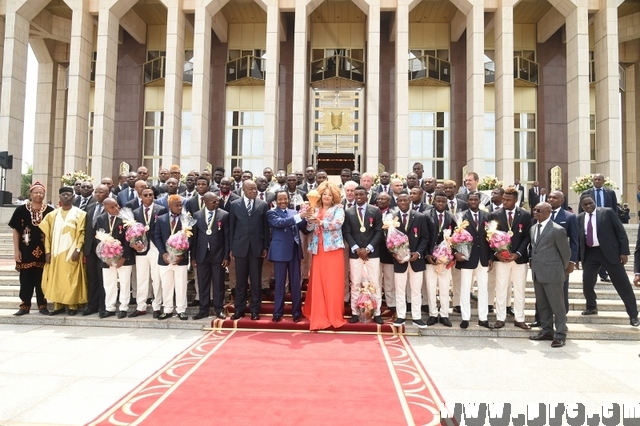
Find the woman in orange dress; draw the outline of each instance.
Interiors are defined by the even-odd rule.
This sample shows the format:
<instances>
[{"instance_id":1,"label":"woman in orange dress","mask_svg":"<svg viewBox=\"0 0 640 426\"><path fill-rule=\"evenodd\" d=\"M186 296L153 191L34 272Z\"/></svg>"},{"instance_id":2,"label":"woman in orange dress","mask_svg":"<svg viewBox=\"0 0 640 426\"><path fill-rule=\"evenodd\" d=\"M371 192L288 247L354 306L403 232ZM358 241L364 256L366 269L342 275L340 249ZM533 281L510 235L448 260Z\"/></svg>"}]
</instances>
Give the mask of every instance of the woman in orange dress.
<instances>
[{"instance_id":1,"label":"woman in orange dress","mask_svg":"<svg viewBox=\"0 0 640 426\"><path fill-rule=\"evenodd\" d=\"M317 191L322 196L316 208L316 214L307 220L308 224L307 230L312 231L312 237L308 250L312 255L309 283L303 310L303 314L310 320L310 330L326 329L330 327L339 328L345 324L344 313L344 245L341 228L345 217L344 209L340 201L340 191L335 184L326 181L319 185Z\"/></svg>"}]
</instances>

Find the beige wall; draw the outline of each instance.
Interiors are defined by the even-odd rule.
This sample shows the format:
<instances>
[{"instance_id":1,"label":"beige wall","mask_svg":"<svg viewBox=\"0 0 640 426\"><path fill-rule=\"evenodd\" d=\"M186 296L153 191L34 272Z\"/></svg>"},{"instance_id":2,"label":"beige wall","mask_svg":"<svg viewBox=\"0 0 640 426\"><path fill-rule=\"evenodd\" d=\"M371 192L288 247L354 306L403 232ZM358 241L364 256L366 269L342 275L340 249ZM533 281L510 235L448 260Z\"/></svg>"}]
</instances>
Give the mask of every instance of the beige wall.
<instances>
[{"instance_id":1,"label":"beige wall","mask_svg":"<svg viewBox=\"0 0 640 426\"><path fill-rule=\"evenodd\" d=\"M432 24L414 23L409 23L409 49L450 49L450 25L447 23Z\"/></svg>"},{"instance_id":2,"label":"beige wall","mask_svg":"<svg viewBox=\"0 0 640 426\"><path fill-rule=\"evenodd\" d=\"M409 87L409 110L418 111L450 111L450 88L447 86L419 86L417 87Z\"/></svg>"},{"instance_id":3,"label":"beige wall","mask_svg":"<svg viewBox=\"0 0 640 426\"><path fill-rule=\"evenodd\" d=\"M311 25L311 44L312 48L318 48L322 49L329 48L365 48L366 24L362 23L315 23Z\"/></svg>"},{"instance_id":4,"label":"beige wall","mask_svg":"<svg viewBox=\"0 0 640 426\"><path fill-rule=\"evenodd\" d=\"M228 47L230 50L237 49L256 50L254 49L266 49L266 23L259 23L255 24L229 24L228 35Z\"/></svg>"},{"instance_id":5,"label":"beige wall","mask_svg":"<svg viewBox=\"0 0 640 426\"><path fill-rule=\"evenodd\" d=\"M228 111L234 110L249 111L264 111L265 100L264 93L264 87L260 86L232 86L227 87L226 96L226 107Z\"/></svg>"}]
</instances>

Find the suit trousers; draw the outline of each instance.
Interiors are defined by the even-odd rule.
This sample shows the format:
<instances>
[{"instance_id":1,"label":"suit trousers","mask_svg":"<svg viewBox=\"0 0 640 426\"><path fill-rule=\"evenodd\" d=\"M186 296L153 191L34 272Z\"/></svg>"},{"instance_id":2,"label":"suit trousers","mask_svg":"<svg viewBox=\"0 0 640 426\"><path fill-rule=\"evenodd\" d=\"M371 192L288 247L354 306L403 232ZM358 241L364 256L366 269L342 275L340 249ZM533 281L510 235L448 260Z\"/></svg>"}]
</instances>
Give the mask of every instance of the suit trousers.
<instances>
[{"instance_id":1,"label":"suit trousers","mask_svg":"<svg viewBox=\"0 0 640 426\"><path fill-rule=\"evenodd\" d=\"M382 291L379 278L380 278L380 258L369 258L369 260L365 262L361 259L350 259L351 300L352 315L357 315L357 311L356 302L360 295L361 284L368 281L375 289L375 293L374 297L377 306L374 315L379 316L381 311L380 308L382 301Z\"/></svg>"},{"instance_id":2,"label":"suit trousers","mask_svg":"<svg viewBox=\"0 0 640 426\"><path fill-rule=\"evenodd\" d=\"M152 303L152 307L154 311L159 311L162 306L162 293L160 279L159 266L157 261L158 257L158 251L153 242L149 241L149 251L144 255L136 255L136 276L137 288L136 293L137 311L146 311L147 307L146 303L149 293L149 282L151 278L154 297Z\"/></svg>"},{"instance_id":3,"label":"suit trousers","mask_svg":"<svg viewBox=\"0 0 640 426\"><path fill-rule=\"evenodd\" d=\"M395 283L396 305L397 318L406 319L406 298L407 278L409 281L410 296L411 306L411 312L413 320L421 319L421 295L422 283L424 275L423 271L414 271L409 264L406 271L401 273L395 272Z\"/></svg>"},{"instance_id":4,"label":"suit trousers","mask_svg":"<svg viewBox=\"0 0 640 426\"><path fill-rule=\"evenodd\" d=\"M396 306L395 291L395 280L393 264L380 263L380 274L382 282L382 286L384 290L386 306L391 308Z\"/></svg>"},{"instance_id":5,"label":"suit trousers","mask_svg":"<svg viewBox=\"0 0 640 426\"><path fill-rule=\"evenodd\" d=\"M204 262L197 264L196 270L198 281L199 295L200 293L199 304L199 308L200 312L209 313L211 306L211 300L213 297L213 306L216 314L222 313L224 304L225 287L224 286L224 270L220 263L214 263L209 260L211 252L207 252Z\"/></svg>"},{"instance_id":6,"label":"suit trousers","mask_svg":"<svg viewBox=\"0 0 640 426\"><path fill-rule=\"evenodd\" d=\"M555 337L559 339L566 339L566 323L567 317L562 295L563 289L563 284L559 282L557 283L541 283L534 280L534 287L536 299L536 304L539 314L542 327L542 333L550 336L554 336L554 322L555 324Z\"/></svg>"},{"instance_id":7,"label":"suit trousers","mask_svg":"<svg viewBox=\"0 0 640 426\"><path fill-rule=\"evenodd\" d=\"M425 280L427 285L429 312L431 317L437 317L438 315L436 294L439 293L440 305L439 315L443 318L449 317L450 296L449 296L451 281L452 268L448 269L443 264L441 273L438 274L437 265L427 264L425 274Z\"/></svg>"},{"instance_id":8,"label":"suit trousers","mask_svg":"<svg viewBox=\"0 0 640 426\"><path fill-rule=\"evenodd\" d=\"M118 279L120 284L120 292L119 296L120 306L120 311L126 312L129 304L131 275L132 266L123 266L119 268L112 266L108 268L102 268L102 272L105 295L105 309L110 312L116 312L116 304L118 297Z\"/></svg>"},{"instance_id":9,"label":"suit trousers","mask_svg":"<svg viewBox=\"0 0 640 426\"><path fill-rule=\"evenodd\" d=\"M452 282L451 286L453 295L452 300L453 306L460 306L461 282L461 277L460 270L454 267L452 269L451 278Z\"/></svg>"},{"instance_id":10,"label":"suit trousers","mask_svg":"<svg viewBox=\"0 0 640 426\"><path fill-rule=\"evenodd\" d=\"M527 264L517 264L514 262L503 262L497 261L492 265L495 271L496 283L495 291L496 295L495 308L496 306L496 320L501 321L506 321L506 308L508 307L511 285L513 285L514 303L514 317L516 322L525 322L525 316L524 312L525 304L525 295L527 272Z\"/></svg>"},{"instance_id":11,"label":"suit trousers","mask_svg":"<svg viewBox=\"0 0 640 426\"><path fill-rule=\"evenodd\" d=\"M236 288L235 311L239 313L244 313L246 309L247 295L247 285L250 280L250 307L251 313L259 313L261 306L261 278L263 258L252 254L250 249L247 257L235 257L236 277Z\"/></svg>"},{"instance_id":12,"label":"suit trousers","mask_svg":"<svg viewBox=\"0 0 640 426\"><path fill-rule=\"evenodd\" d=\"M274 304L274 316L282 317L284 315L285 293L287 278L289 282L292 301L292 316L302 316L301 310L302 306L301 295L301 261L296 244L292 254L292 258L289 262L281 261L273 262L273 266L275 281Z\"/></svg>"},{"instance_id":13,"label":"suit trousers","mask_svg":"<svg viewBox=\"0 0 640 426\"><path fill-rule=\"evenodd\" d=\"M159 270L161 282L163 298L164 313L174 313L174 307L177 313L185 313L187 306L187 299L188 265L159 265ZM174 291L175 293L175 307L174 304Z\"/></svg>"},{"instance_id":14,"label":"suit trousers","mask_svg":"<svg viewBox=\"0 0 640 426\"><path fill-rule=\"evenodd\" d=\"M471 313L470 302L470 293L474 275L476 280L478 288L478 300L477 304L478 308L478 317L480 321L486 321L488 313L488 293L487 289L488 273L488 268L480 264L474 269L460 269L460 276L461 290L460 303L462 320L469 321Z\"/></svg>"},{"instance_id":15,"label":"suit trousers","mask_svg":"<svg viewBox=\"0 0 640 426\"><path fill-rule=\"evenodd\" d=\"M498 304L495 300L496 294L496 272L494 268L492 271L488 273L488 286L487 284L488 292L488 305L493 306ZM511 299L508 295L506 299ZM509 303L506 300L504 301Z\"/></svg>"},{"instance_id":16,"label":"suit trousers","mask_svg":"<svg viewBox=\"0 0 640 426\"><path fill-rule=\"evenodd\" d=\"M93 250L92 250L90 254L86 259L87 282L88 290L88 300L87 309L100 312L105 310L105 289L103 285L103 275L101 262Z\"/></svg>"},{"instance_id":17,"label":"suit trousers","mask_svg":"<svg viewBox=\"0 0 640 426\"><path fill-rule=\"evenodd\" d=\"M597 309L597 297L595 291L595 286L597 278L597 271L602 266L608 271L612 284L619 295L625 306L625 309L630 318L636 318L638 314L636 299L627 274L624 267L621 263L612 264L605 258L604 254L600 248L590 248L586 247L583 264L583 291L586 301L586 307L589 309Z\"/></svg>"}]
</instances>

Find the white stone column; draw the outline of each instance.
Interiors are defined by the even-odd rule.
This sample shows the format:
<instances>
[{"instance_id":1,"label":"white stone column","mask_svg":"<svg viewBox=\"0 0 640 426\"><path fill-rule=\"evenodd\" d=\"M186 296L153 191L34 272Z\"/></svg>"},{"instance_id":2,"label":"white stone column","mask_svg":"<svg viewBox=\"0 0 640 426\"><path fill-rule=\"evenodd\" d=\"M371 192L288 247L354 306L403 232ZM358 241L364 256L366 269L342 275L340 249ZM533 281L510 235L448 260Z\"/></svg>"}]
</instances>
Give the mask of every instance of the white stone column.
<instances>
[{"instance_id":1,"label":"white stone column","mask_svg":"<svg viewBox=\"0 0 640 426\"><path fill-rule=\"evenodd\" d=\"M495 97L496 143L495 147L496 169L496 175L505 182L514 182L514 176L514 90L513 61L514 38L513 29L513 0L501 0L495 14Z\"/></svg>"},{"instance_id":2,"label":"white stone column","mask_svg":"<svg viewBox=\"0 0 640 426\"><path fill-rule=\"evenodd\" d=\"M278 144L279 78L280 48L280 37L281 25L280 12L277 0L269 0L267 7L266 46L268 46L268 50L266 54L265 67L266 76L264 97L265 101L264 110L264 150L263 154L264 160L263 165L272 167L277 164Z\"/></svg>"},{"instance_id":3,"label":"white stone column","mask_svg":"<svg viewBox=\"0 0 640 426\"><path fill-rule=\"evenodd\" d=\"M57 67L57 88L55 96L55 123L54 127L52 185L51 189L47 198L53 200L52 196L62 184L60 178L63 176L65 148L66 130L66 107L67 91L65 87L66 83L66 73L64 68L59 65Z\"/></svg>"},{"instance_id":4,"label":"white stone column","mask_svg":"<svg viewBox=\"0 0 640 426\"><path fill-rule=\"evenodd\" d=\"M622 117L623 125L623 171L624 169L623 179L621 183L624 196L624 202L629 202L630 212L637 212L640 208L637 199L634 195L638 192L637 171L637 165L640 164L637 160L638 150L636 120L636 97L638 92L636 90L636 79L635 70L638 65L633 65L626 68L625 77L625 90L623 98L623 113Z\"/></svg>"},{"instance_id":5,"label":"white stone column","mask_svg":"<svg viewBox=\"0 0 640 426\"><path fill-rule=\"evenodd\" d=\"M364 152L366 156L365 160L360 166L361 172L369 172L377 175L379 159L379 109L380 87L380 0L369 0L369 12L367 18L367 27L368 35L367 39L366 76L365 82L366 98L366 132Z\"/></svg>"},{"instance_id":6,"label":"white stone column","mask_svg":"<svg viewBox=\"0 0 640 426\"><path fill-rule=\"evenodd\" d=\"M59 181L54 184L53 177L54 153L55 120L58 77L58 64L54 62L52 55L44 39L32 39L31 46L38 61L38 79L34 136L33 175L33 182L39 181L44 184L48 191L50 196L52 192L56 188Z\"/></svg>"},{"instance_id":7,"label":"white stone column","mask_svg":"<svg viewBox=\"0 0 640 426\"><path fill-rule=\"evenodd\" d=\"M0 97L2 93L2 74L3 64L4 50L5 28L5 18L4 16L0 16Z\"/></svg>"},{"instance_id":8,"label":"white stone column","mask_svg":"<svg viewBox=\"0 0 640 426\"><path fill-rule=\"evenodd\" d=\"M182 119L183 81L185 50L184 45L186 17L182 9L183 0L162 1L168 8L167 23L167 32L165 70L164 120L163 143L163 164L180 164L181 150ZM206 154L207 143L203 148Z\"/></svg>"},{"instance_id":9,"label":"white stone column","mask_svg":"<svg viewBox=\"0 0 640 426\"><path fill-rule=\"evenodd\" d=\"M292 164L293 170L303 170L310 160L310 156L308 156L309 138L308 134L305 132L307 120L309 87L307 78L308 66L307 46L308 42L308 25L307 0L296 0L295 9L294 38L293 92L292 125Z\"/></svg>"},{"instance_id":10,"label":"white stone column","mask_svg":"<svg viewBox=\"0 0 640 426\"><path fill-rule=\"evenodd\" d=\"M467 100L467 171L482 174L484 167L484 42L484 0L475 0L470 10L466 16L466 54Z\"/></svg>"},{"instance_id":11,"label":"white stone column","mask_svg":"<svg viewBox=\"0 0 640 426\"><path fill-rule=\"evenodd\" d=\"M396 19L396 31L395 38L396 42L395 51L395 64L396 68L395 79L396 92L395 103L395 147L396 157L395 164L391 164L392 170L399 173L404 174L408 173L411 169L409 162L409 123L408 116L409 112L408 105L409 94L408 85L408 74L409 70L408 63L409 41L409 0L397 0Z\"/></svg>"},{"instance_id":12,"label":"white stone column","mask_svg":"<svg viewBox=\"0 0 640 426\"><path fill-rule=\"evenodd\" d=\"M90 73L93 47L92 42L93 38L94 18L89 12L89 0L65 0L65 2L72 10L70 53L70 62L68 70L68 87L64 166L64 173L80 170L86 170L87 160L89 104L90 98Z\"/></svg>"},{"instance_id":13,"label":"white stone column","mask_svg":"<svg viewBox=\"0 0 640 426\"><path fill-rule=\"evenodd\" d=\"M600 10L594 15L595 59L596 93L595 97L596 109L596 151L597 171L611 178L618 184L622 184L622 175L620 121L619 71L618 66L618 19L617 6L619 2L615 0L600 0Z\"/></svg>"}]
</instances>

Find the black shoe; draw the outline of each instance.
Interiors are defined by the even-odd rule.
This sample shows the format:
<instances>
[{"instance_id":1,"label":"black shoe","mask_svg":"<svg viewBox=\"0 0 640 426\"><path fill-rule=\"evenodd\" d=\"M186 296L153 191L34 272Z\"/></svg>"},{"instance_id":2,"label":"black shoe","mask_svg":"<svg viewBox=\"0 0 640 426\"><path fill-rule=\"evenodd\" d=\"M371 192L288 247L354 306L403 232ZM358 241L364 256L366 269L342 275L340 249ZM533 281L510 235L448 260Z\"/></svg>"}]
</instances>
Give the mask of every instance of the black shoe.
<instances>
[{"instance_id":1,"label":"black shoe","mask_svg":"<svg viewBox=\"0 0 640 426\"><path fill-rule=\"evenodd\" d=\"M131 297L129 303L129 305L137 305L137 302L135 297Z\"/></svg>"},{"instance_id":2,"label":"black shoe","mask_svg":"<svg viewBox=\"0 0 640 426\"><path fill-rule=\"evenodd\" d=\"M49 315L50 313L46 306L43 307L39 309L39 313L43 315Z\"/></svg>"},{"instance_id":3,"label":"black shoe","mask_svg":"<svg viewBox=\"0 0 640 426\"><path fill-rule=\"evenodd\" d=\"M194 300L190 303L187 305L190 307L198 307L199 305L199 301L200 300L196 299Z\"/></svg>"},{"instance_id":4,"label":"black shoe","mask_svg":"<svg viewBox=\"0 0 640 426\"><path fill-rule=\"evenodd\" d=\"M478 321L478 326L484 327L490 329L494 328L490 325L488 321Z\"/></svg>"},{"instance_id":5,"label":"black shoe","mask_svg":"<svg viewBox=\"0 0 640 426\"><path fill-rule=\"evenodd\" d=\"M296 323L300 322L301 320L301 316L297 315L294 315L293 318L293 322Z\"/></svg>"},{"instance_id":6,"label":"black shoe","mask_svg":"<svg viewBox=\"0 0 640 426\"><path fill-rule=\"evenodd\" d=\"M428 325L426 326L431 326L435 325L438 321L438 317L432 316L430 316L426 323Z\"/></svg>"},{"instance_id":7,"label":"black shoe","mask_svg":"<svg viewBox=\"0 0 640 426\"><path fill-rule=\"evenodd\" d=\"M231 319L233 320L237 320L242 318L246 315L243 313L236 312L232 315Z\"/></svg>"},{"instance_id":8,"label":"black shoe","mask_svg":"<svg viewBox=\"0 0 640 426\"><path fill-rule=\"evenodd\" d=\"M269 297L267 298L273 297L273 293L271 289L267 288L263 288L265 289L262 289L262 296L265 297Z\"/></svg>"},{"instance_id":9,"label":"black shoe","mask_svg":"<svg viewBox=\"0 0 640 426\"><path fill-rule=\"evenodd\" d=\"M119 311L117 316L119 320L120 319L123 319L127 317L127 311Z\"/></svg>"},{"instance_id":10,"label":"black shoe","mask_svg":"<svg viewBox=\"0 0 640 426\"><path fill-rule=\"evenodd\" d=\"M158 319L161 314L161 311L159 310L155 311L153 311L153 317L154 319Z\"/></svg>"},{"instance_id":11,"label":"black shoe","mask_svg":"<svg viewBox=\"0 0 640 426\"><path fill-rule=\"evenodd\" d=\"M478 299L478 298L472 291L470 294L470 299L473 300L477 301Z\"/></svg>"},{"instance_id":12,"label":"black shoe","mask_svg":"<svg viewBox=\"0 0 640 426\"><path fill-rule=\"evenodd\" d=\"M153 298L152 300L152 298L148 298L146 301L147 306L148 305L151 305L152 303Z\"/></svg>"},{"instance_id":13,"label":"black shoe","mask_svg":"<svg viewBox=\"0 0 640 426\"><path fill-rule=\"evenodd\" d=\"M106 310L101 312L100 311L99 317L101 318L105 318L116 315L115 314L115 312L107 311Z\"/></svg>"},{"instance_id":14,"label":"black shoe","mask_svg":"<svg viewBox=\"0 0 640 426\"><path fill-rule=\"evenodd\" d=\"M608 277L600 277L600 281L605 282L611 282L610 278Z\"/></svg>"},{"instance_id":15,"label":"black shoe","mask_svg":"<svg viewBox=\"0 0 640 426\"><path fill-rule=\"evenodd\" d=\"M69 316L73 316L77 315L78 311L74 309L69 309L68 314Z\"/></svg>"},{"instance_id":16,"label":"black shoe","mask_svg":"<svg viewBox=\"0 0 640 426\"><path fill-rule=\"evenodd\" d=\"M357 315L352 315L348 322L353 324L354 323L358 323L359 321L359 316Z\"/></svg>"},{"instance_id":17,"label":"black shoe","mask_svg":"<svg viewBox=\"0 0 640 426\"><path fill-rule=\"evenodd\" d=\"M536 327L536 328L541 327L541 323L538 321L536 321L532 323L529 323L529 326L533 328Z\"/></svg>"},{"instance_id":18,"label":"black shoe","mask_svg":"<svg viewBox=\"0 0 640 426\"><path fill-rule=\"evenodd\" d=\"M541 332L540 333L530 336L529 337L530 340L539 341L553 341L554 339L554 337L552 335L544 334Z\"/></svg>"},{"instance_id":19,"label":"black shoe","mask_svg":"<svg viewBox=\"0 0 640 426\"><path fill-rule=\"evenodd\" d=\"M551 346L553 348L559 348L564 346L565 344L565 339L557 339L557 338L552 341Z\"/></svg>"},{"instance_id":20,"label":"black shoe","mask_svg":"<svg viewBox=\"0 0 640 426\"><path fill-rule=\"evenodd\" d=\"M492 313L494 312L494 308L493 305L488 305L488 313Z\"/></svg>"},{"instance_id":21,"label":"black shoe","mask_svg":"<svg viewBox=\"0 0 640 426\"><path fill-rule=\"evenodd\" d=\"M427 328L427 324L421 319L416 319L418 320L413 320L413 324L417 326L418 328L422 329Z\"/></svg>"},{"instance_id":22,"label":"black shoe","mask_svg":"<svg viewBox=\"0 0 640 426\"><path fill-rule=\"evenodd\" d=\"M461 308L458 304L458 306L454 306L452 310L454 313L461 314Z\"/></svg>"},{"instance_id":23,"label":"black shoe","mask_svg":"<svg viewBox=\"0 0 640 426\"><path fill-rule=\"evenodd\" d=\"M163 313L159 315L157 319L159 320L163 320L171 318L173 315L173 313Z\"/></svg>"},{"instance_id":24,"label":"black shoe","mask_svg":"<svg viewBox=\"0 0 640 426\"><path fill-rule=\"evenodd\" d=\"M590 315L596 315L598 314L598 310L594 308L588 308L582 312L581 315L585 316Z\"/></svg>"},{"instance_id":25,"label":"black shoe","mask_svg":"<svg viewBox=\"0 0 640 426\"><path fill-rule=\"evenodd\" d=\"M98 312L99 311L87 308L82 312L82 316L86 316L91 315Z\"/></svg>"},{"instance_id":26,"label":"black shoe","mask_svg":"<svg viewBox=\"0 0 640 426\"><path fill-rule=\"evenodd\" d=\"M463 320L460 324L460 328L465 329L467 329L469 325L469 321Z\"/></svg>"},{"instance_id":27,"label":"black shoe","mask_svg":"<svg viewBox=\"0 0 640 426\"><path fill-rule=\"evenodd\" d=\"M194 320L198 320L203 318L208 317L208 313L203 311L201 311L199 312L191 318Z\"/></svg>"},{"instance_id":28,"label":"black shoe","mask_svg":"<svg viewBox=\"0 0 640 426\"><path fill-rule=\"evenodd\" d=\"M251 316L251 320L258 321L256 320L260 320L260 315L257 313L252 313Z\"/></svg>"},{"instance_id":29,"label":"black shoe","mask_svg":"<svg viewBox=\"0 0 640 426\"><path fill-rule=\"evenodd\" d=\"M20 307L18 311L12 315L17 316L22 316L30 313L30 308L28 308Z\"/></svg>"},{"instance_id":30,"label":"black shoe","mask_svg":"<svg viewBox=\"0 0 640 426\"><path fill-rule=\"evenodd\" d=\"M638 327L640 325L640 321L637 317L635 318L630 318L630 325L636 327Z\"/></svg>"},{"instance_id":31,"label":"black shoe","mask_svg":"<svg viewBox=\"0 0 640 426\"><path fill-rule=\"evenodd\" d=\"M445 326L448 327L452 327L452 323L450 321L448 317L444 317L443 319L441 316L440 321L440 323Z\"/></svg>"},{"instance_id":32,"label":"black shoe","mask_svg":"<svg viewBox=\"0 0 640 426\"><path fill-rule=\"evenodd\" d=\"M384 324L384 321L381 316L377 315L375 316L374 317L374 322L380 325Z\"/></svg>"},{"instance_id":33,"label":"black shoe","mask_svg":"<svg viewBox=\"0 0 640 426\"><path fill-rule=\"evenodd\" d=\"M222 320L226 320L227 318L225 314L221 312L218 312L217 314L216 312L214 316L218 319Z\"/></svg>"},{"instance_id":34,"label":"black shoe","mask_svg":"<svg viewBox=\"0 0 640 426\"><path fill-rule=\"evenodd\" d=\"M49 315L52 316L58 315L63 313L65 312L65 308L63 306L63 308L52 310Z\"/></svg>"},{"instance_id":35,"label":"black shoe","mask_svg":"<svg viewBox=\"0 0 640 426\"><path fill-rule=\"evenodd\" d=\"M184 321L187 320L188 320L188 315L184 312L180 313L179 312L178 317L179 319Z\"/></svg>"},{"instance_id":36,"label":"black shoe","mask_svg":"<svg viewBox=\"0 0 640 426\"><path fill-rule=\"evenodd\" d=\"M398 318L394 321L393 326L396 327L402 327L405 323L405 319L403 318Z\"/></svg>"},{"instance_id":37,"label":"black shoe","mask_svg":"<svg viewBox=\"0 0 640 426\"><path fill-rule=\"evenodd\" d=\"M280 316L275 316L272 318L272 322L277 323L281 321L282 321L282 317Z\"/></svg>"},{"instance_id":38,"label":"black shoe","mask_svg":"<svg viewBox=\"0 0 640 426\"><path fill-rule=\"evenodd\" d=\"M421 305L421 312L427 314L428 316L429 312L429 306L427 305Z\"/></svg>"},{"instance_id":39,"label":"black shoe","mask_svg":"<svg viewBox=\"0 0 640 426\"><path fill-rule=\"evenodd\" d=\"M141 311L135 310L127 316L130 318L134 318L140 316L146 315L147 312L145 311Z\"/></svg>"},{"instance_id":40,"label":"black shoe","mask_svg":"<svg viewBox=\"0 0 640 426\"><path fill-rule=\"evenodd\" d=\"M512 307L507 307L506 312L508 316L515 316L514 312Z\"/></svg>"}]
</instances>

